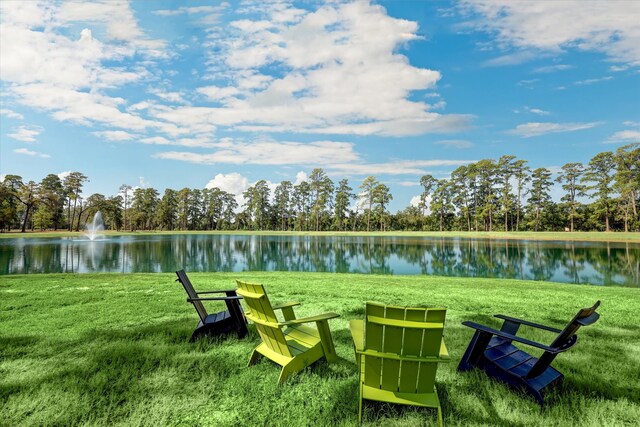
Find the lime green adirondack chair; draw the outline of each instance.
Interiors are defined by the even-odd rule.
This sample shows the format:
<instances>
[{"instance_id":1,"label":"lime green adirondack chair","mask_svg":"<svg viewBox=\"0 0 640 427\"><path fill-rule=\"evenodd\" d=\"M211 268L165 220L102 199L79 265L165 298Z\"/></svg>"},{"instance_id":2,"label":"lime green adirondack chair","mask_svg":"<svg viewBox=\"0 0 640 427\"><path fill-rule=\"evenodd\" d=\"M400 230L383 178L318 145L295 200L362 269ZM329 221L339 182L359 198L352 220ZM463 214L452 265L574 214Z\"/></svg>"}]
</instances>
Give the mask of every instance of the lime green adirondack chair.
<instances>
[{"instance_id":1,"label":"lime green adirondack chair","mask_svg":"<svg viewBox=\"0 0 640 427\"><path fill-rule=\"evenodd\" d=\"M440 308L418 308L389 306L368 302L366 306L365 320L352 320L349 325L355 348L357 365L360 369L360 389L359 420L362 420L362 400L366 399L401 404L437 408L438 424L442 426L442 412L435 385L435 379L438 363L450 360L443 338L443 331L446 309Z\"/></svg>"},{"instance_id":2,"label":"lime green adirondack chair","mask_svg":"<svg viewBox=\"0 0 640 427\"><path fill-rule=\"evenodd\" d=\"M279 379L279 384L283 383L290 375L303 369L324 356L328 362L337 361L337 356L327 320L340 316L334 312L300 319L296 319L293 308L300 303L294 302L272 306L265 292L263 285L236 281L238 286L237 293L243 297L244 301L249 307L246 317L255 324L262 341L254 350L249 361L249 366L254 365L263 355L283 367ZM274 310L281 310L284 321L278 320ZM316 328L308 327L304 323L316 323Z\"/></svg>"}]
</instances>

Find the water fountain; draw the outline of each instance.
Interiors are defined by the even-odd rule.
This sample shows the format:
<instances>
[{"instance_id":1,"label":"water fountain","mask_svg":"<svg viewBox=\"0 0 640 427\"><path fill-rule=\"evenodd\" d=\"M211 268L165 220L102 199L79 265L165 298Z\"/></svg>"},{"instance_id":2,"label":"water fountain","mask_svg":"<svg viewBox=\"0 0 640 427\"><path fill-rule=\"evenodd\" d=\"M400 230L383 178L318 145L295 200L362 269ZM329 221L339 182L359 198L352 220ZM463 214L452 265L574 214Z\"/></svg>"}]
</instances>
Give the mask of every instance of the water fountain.
<instances>
[{"instance_id":1,"label":"water fountain","mask_svg":"<svg viewBox=\"0 0 640 427\"><path fill-rule=\"evenodd\" d=\"M85 226L86 231L84 234L90 241L94 241L98 238L104 238L104 234L99 234L104 231L104 222L100 210L94 216L93 221Z\"/></svg>"}]
</instances>

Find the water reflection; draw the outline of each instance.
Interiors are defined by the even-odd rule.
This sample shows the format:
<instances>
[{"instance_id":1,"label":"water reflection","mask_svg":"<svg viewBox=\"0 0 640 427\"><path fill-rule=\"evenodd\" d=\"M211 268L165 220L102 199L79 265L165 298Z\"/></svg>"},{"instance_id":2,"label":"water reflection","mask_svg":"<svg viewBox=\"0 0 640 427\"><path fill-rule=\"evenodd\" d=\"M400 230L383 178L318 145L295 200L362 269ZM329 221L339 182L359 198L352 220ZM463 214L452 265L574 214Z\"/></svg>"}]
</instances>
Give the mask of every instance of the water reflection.
<instances>
[{"instance_id":1,"label":"water reflection","mask_svg":"<svg viewBox=\"0 0 640 427\"><path fill-rule=\"evenodd\" d=\"M456 238L348 237L229 235L163 235L159 236L126 236L97 241L81 241L73 238L57 239L0 239L0 274L68 272L168 272L183 268L189 271L304 271L391 274L429 274L449 276L508 278L605 285L640 286L640 243L545 241L464 239Z\"/></svg>"}]
</instances>

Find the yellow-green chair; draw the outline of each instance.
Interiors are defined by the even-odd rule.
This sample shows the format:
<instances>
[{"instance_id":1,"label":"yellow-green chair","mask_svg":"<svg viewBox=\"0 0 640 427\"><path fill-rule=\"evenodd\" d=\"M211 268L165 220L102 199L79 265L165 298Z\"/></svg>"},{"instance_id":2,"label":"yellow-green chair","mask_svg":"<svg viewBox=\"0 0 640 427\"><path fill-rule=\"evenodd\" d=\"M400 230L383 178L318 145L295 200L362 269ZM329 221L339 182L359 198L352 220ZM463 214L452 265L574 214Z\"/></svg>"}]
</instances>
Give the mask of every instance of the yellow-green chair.
<instances>
[{"instance_id":1,"label":"yellow-green chair","mask_svg":"<svg viewBox=\"0 0 640 427\"><path fill-rule=\"evenodd\" d=\"M443 338L443 331L446 312L445 308L418 308L391 306L367 302L364 320L351 320L349 326L354 342L357 364L360 370L360 381L359 420L362 420L362 403L363 399L409 405L437 408L438 424L442 426L442 412L435 385L435 380L438 363L450 360Z\"/></svg>"},{"instance_id":2,"label":"yellow-green chair","mask_svg":"<svg viewBox=\"0 0 640 427\"><path fill-rule=\"evenodd\" d=\"M327 320L340 316L334 312L305 318L297 319L292 308L300 303L293 302L272 306L262 285L236 281L238 287L237 294L242 296L249 310L246 314L247 319L254 323L262 341L254 350L249 361L249 366L254 365L263 355L283 367L279 379L279 384L283 383L290 375L303 369L324 356L328 363L337 360L337 356ZM276 317L275 310L281 310L284 321L280 320ZM316 323L316 328L303 325L306 323Z\"/></svg>"}]
</instances>

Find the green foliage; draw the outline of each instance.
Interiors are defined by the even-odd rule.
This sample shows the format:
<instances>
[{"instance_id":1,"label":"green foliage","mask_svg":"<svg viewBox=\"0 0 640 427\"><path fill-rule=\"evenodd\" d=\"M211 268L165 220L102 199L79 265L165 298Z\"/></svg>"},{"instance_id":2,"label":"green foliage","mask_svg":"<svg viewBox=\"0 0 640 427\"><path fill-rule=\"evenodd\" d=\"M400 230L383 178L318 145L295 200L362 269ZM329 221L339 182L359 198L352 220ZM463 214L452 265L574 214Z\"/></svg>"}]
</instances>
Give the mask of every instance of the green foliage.
<instances>
[{"instance_id":1,"label":"green foliage","mask_svg":"<svg viewBox=\"0 0 640 427\"><path fill-rule=\"evenodd\" d=\"M437 385L446 426L516 426L632 426L640 416L640 373L637 368L640 342L634 320L640 310L639 290L524 281L426 276L392 276L300 273L246 272L242 273L190 273L191 280L204 290L232 287L235 279L267 284L272 300L301 302L299 317L333 310L342 316L330 322L339 361L331 364L320 361L277 387L278 367L266 360L247 369L248 356L260 340L251 324L248 339L202 340L196 343L187 342L198 318L172 274L88 274L0 276L0 426L97 425L190 425L357 426L358 401L357 370L347 321L363 318L365 302L370 300L390 304L448 308L444 332L452 362L438 367ZM534 401L477 372L457 374L456 367L473 333L460 322L470 320L496 327L501 323L491 315L501 313L561 328L580 307L589 306L602 299L600 322L580 331L578 344L555 361L553 365L566 374L565 384L552 394L548 407L540 408ZM425 409L365 402L363 425L420 426L435 424L435 413ZM553 334L523 327L522 336L543 342L551 342ZM210 311L223 308L223 303L211 302Z\"/></svg>"},{"instance_id":2,"label":"green foliage","mask_svg":"<svg viewBox=\"0 0 640 427\"><path fill-rule=\"evenodd\" d=\"M0 231L18 228L61 228L66 224L69 230L80 230L97 210L101 210L108 228L134 230L226 230L337 231L405 230L528 231L595 230L640 231L640 142L618 148L615 153L607 152L599 153L585 166L580 163L567 163L556 180L565 192L559 204L551 200L552 187L551 172L542 167L531 171L526 161L506 154L497 160L485 159L456 168L448 178L438 179L428 174L420 178L420 194L416 197L419 216L410 208L391 214L387 207L393 196L387 184L372 175L364 179L356 196L347 179L340 180L337 187L322 168L314 168L308 179L295 185L288 181L278 184L271 199L271 190L266 180L260 180L244 192L244 210L238 211L236 196L216 188L171 190L167 188L161 200L156 189L133 189L127 184L120 186L120 198L95 195L83 200L82 187L87 178L81 172L73 172L60 181L57 175L49 174L39 183L23 183L21 177L10 174L0 186ZM587 195L593 199L592 204L583 203ZM355 210L349 209L356 198Z\"/></svg>"}]
</instances>

